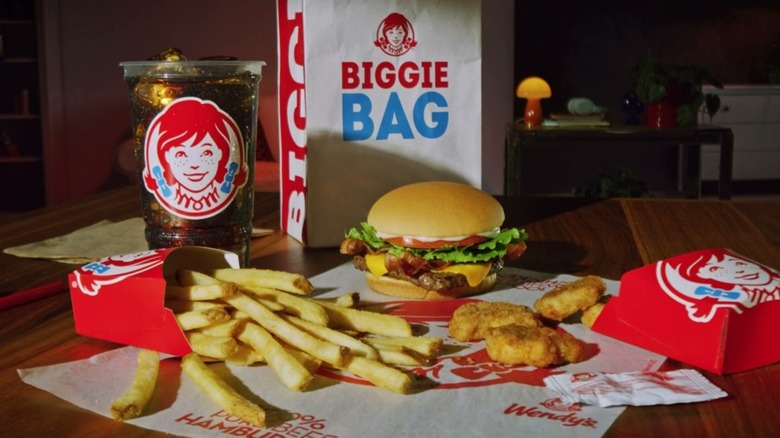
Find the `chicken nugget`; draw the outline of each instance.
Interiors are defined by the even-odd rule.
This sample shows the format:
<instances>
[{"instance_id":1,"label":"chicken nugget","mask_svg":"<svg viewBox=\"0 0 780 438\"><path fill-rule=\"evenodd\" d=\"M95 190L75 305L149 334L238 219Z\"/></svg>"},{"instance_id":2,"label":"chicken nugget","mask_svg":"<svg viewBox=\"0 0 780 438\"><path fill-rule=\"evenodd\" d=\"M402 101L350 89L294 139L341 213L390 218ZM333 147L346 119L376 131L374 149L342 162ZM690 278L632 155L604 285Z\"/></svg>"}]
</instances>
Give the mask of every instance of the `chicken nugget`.
<instances>
[{"instance_id":1,"label":"chicken nugget","mask_svg":"<svg viewBox=\"0 0 780 438\"><path fill-rule=\"evenodd\" d=\"M560 362L560 355L556 344L551 336L543 330L537 327L527 327L514 324L490 329L487 334L486 343L486 348L488 355L492 360L506 364L515 365L529 365L542 368L551 366Z\"/></svg>"},{"instance_id":2,"label":"chicken nugget","mask_svg":"<svg viewBox=\"0 0 780 438\"><path fill-rule=\"evenodd\" d=\"M589 307L583 311L581 318L582 323L589 328L592 328L593 325L603 309L606 303L601 302L597 302L597 303Z\"/></svg>"},{"instance_id":3,"label":"chicken nugget","mask_svg":"<svg viewBox=\"0 0 780 438\"><path fill-rule=\"evenodd\" d=\"M534 303L534 307L540 315L551 320L560 321L572 315L578 311L583 310L595 304L606 291L606 285L600 277L596 276L586 276L565 284L547 292Z\"/></svg>"},{"instance_id":4,"label":"chicken nugget","mask_svg":"<svg viewBox=\"0 0 780 438\"><path fill-rule=\"evenodd\" d=\"M567 363L576 363L581 362L584 358L586 344L569 333L546 328L549 332L548 333L557 347L559 354L559 360L558 364Z\"/></svg>"},{"instance_id":5,"label":"chicken nugget","mask_svg":"<svg viewBox=\"0 0 780 438\"><path fill-rule=\"evenodd\" d=\"M536 314L527 306L501 302L471 302L458 307L449 322L449 333L455 339L463 342L484 339L490 328L514 324L531 327L541 327L541 322Z\"/></svg>"}]
</instances>

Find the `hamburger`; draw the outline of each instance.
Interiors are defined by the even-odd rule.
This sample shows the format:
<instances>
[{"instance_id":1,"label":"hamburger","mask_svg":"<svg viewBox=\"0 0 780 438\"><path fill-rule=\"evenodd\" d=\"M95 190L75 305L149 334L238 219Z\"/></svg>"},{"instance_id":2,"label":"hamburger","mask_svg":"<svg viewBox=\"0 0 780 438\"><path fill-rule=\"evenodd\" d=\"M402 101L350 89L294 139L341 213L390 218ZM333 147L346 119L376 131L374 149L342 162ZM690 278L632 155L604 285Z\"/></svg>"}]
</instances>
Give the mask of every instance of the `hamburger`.
<instances>
[{"instance_id":1,"label":"hamburger","mask_svg":"<svg viewBox=\"0 0 780 438\"><path fill-rule=\"evenodd\" d=\"M365 222L347 232L340 248L340 253L353 256L353 265L364 273L369 287L378 293L413 299L446 299L482 293L492 288L505 261L517 257L525 251L527 235L524 230L502 227L505 218L503 208L495 198L483 191L467 185L450 182L422 182L399 187L380 197L371 208Z\"/></svg>"}]
</instances>

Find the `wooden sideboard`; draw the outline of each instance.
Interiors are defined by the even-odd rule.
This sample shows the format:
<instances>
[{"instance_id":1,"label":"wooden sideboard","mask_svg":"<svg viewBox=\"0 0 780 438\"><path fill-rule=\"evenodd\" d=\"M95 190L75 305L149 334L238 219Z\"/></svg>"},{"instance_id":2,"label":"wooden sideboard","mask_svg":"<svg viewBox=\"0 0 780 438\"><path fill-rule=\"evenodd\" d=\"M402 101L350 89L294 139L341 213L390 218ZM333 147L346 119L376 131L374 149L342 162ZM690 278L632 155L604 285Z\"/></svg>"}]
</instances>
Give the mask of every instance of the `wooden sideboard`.
<instances>
[{"instance_id":1,"label":"wooden sideboard","mask_svg":"<svg viewBox=\"0 0 780 438\"><path fill-rule=\"evenodd\" d=\"M701 194L701 146L707 144L716 144L718 149L718 198L723 199L731 198L733 143L733 135L731 129L709 125L688 128L652 129L641 126L624 126L564 128L550 127L528 128L521 124L509 124L506 129L505 195L534 195L528 187L536 188L534 181L540 174L552 181L573 176L560 165L567 160L573 162L576 167L587 168L592 171L598 168L599 155L624 152L636 161L645 161L648 166L652 166L647 155L655 149L666 148L671 145L677 149L676 177L678 191L688 198L699 198ZM661 163L658 167L643 170L650 173L668 170L661 168L670 166L666 163ZM642 147L648 148L642 156L638 156Z\"/></svg>"}]
</instances>

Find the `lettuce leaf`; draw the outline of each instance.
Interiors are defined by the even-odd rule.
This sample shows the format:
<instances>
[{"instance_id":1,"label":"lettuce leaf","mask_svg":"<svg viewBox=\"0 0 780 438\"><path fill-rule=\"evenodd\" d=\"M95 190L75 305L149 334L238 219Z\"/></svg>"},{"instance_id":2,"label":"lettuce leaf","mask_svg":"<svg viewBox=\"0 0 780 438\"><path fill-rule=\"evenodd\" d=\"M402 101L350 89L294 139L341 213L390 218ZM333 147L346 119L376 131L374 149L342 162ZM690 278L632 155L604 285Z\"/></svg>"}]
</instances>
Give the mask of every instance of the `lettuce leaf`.
<instances>
[{"instance_id":1,"label":"lettuce leaf","mask_svg":"<svg viewBox=\"0 0 780 438\"><path fill-rule=\"evenodd\" d=\"M527 239L528 235L525 231L514 228L503 230L495 237L479 243L461 247L454 244L434 249L421 249L409 248L387 242L376 235L376 230L366 222L362 222L360 229L352 228L344 236L362 241L375 250L382 250L386 249L391 253L399 256L405 251L428 260L440 260L452 263L475 263L491 261L497 258L501 258L506 255L509 244L517 244Z\"/></svg>"}]
</instances>

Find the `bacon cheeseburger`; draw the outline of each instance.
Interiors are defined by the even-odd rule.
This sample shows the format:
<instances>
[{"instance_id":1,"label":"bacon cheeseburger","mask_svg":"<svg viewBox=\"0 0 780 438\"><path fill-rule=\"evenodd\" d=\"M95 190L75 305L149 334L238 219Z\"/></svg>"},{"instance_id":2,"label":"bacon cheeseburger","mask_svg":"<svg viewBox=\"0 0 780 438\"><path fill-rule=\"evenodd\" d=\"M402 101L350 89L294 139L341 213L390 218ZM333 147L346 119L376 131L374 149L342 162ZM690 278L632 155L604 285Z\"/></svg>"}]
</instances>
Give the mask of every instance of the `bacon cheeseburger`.
<instances>
[{"instance_id":1,"label":"bacon cheeseburger","mask_svg":"<svg viewBox=\"0 0 780 438\"><path fill-rule=\"evenodd\" d=\"M503 207L490 195L471 186L449 182L422 182L401 187L389 192L376 201L359 229L350 229L340 247L340 253L354 256L354 266L365 273L369 287L379 293L407 298L435 300L476 294L492 289L505 260L515 258L525 251L526 232L515 228L501 229L504 219Z\"/></svg>"}]
</instances>

